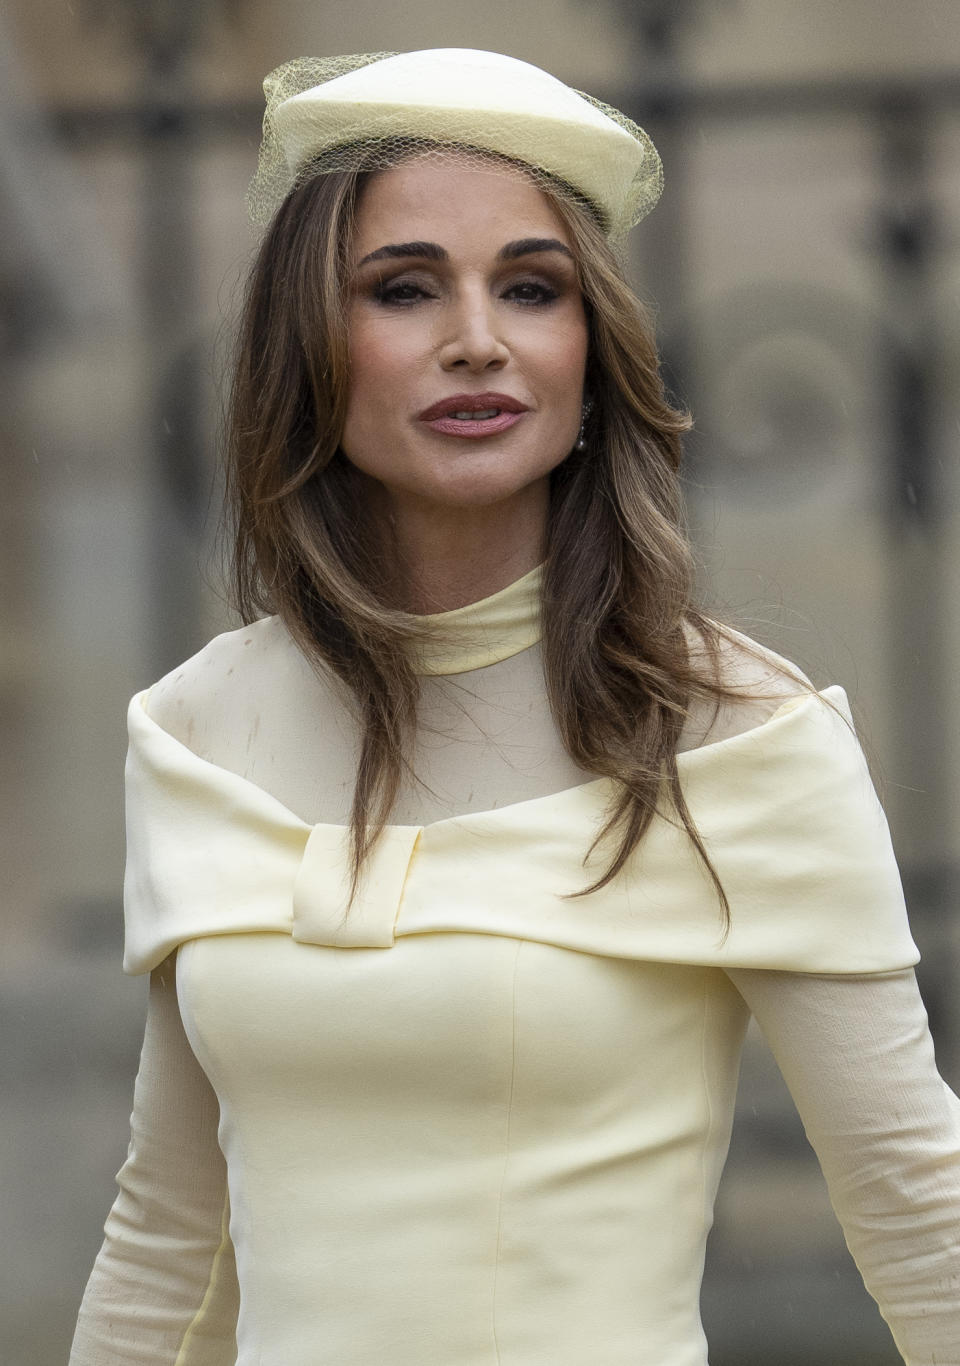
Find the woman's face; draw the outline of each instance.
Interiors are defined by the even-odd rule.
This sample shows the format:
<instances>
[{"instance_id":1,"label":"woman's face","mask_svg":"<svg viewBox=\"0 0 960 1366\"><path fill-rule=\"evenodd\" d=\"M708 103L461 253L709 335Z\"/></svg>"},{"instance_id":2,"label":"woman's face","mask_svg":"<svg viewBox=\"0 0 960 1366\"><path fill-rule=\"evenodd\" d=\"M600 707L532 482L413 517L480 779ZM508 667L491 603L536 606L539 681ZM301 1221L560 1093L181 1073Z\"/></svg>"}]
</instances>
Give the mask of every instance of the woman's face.
<instances>
[{"instance_id":1,"label":"woman's face","mask_svg":"<svg viewBox=\"0 0 960 1366\"><path fill-rule=\"evenodd\" d=\"M395 513L411 502L450 508L486 507L545 490L548 473L571 452L580 424L588 329L570 236L552 206L523 173L475 159L435 156L406 161L370 179L359 204L353 251L354 276L348 304L350 385L342 450L351 463L381 484Z\"/></svg>"}]
</instances>

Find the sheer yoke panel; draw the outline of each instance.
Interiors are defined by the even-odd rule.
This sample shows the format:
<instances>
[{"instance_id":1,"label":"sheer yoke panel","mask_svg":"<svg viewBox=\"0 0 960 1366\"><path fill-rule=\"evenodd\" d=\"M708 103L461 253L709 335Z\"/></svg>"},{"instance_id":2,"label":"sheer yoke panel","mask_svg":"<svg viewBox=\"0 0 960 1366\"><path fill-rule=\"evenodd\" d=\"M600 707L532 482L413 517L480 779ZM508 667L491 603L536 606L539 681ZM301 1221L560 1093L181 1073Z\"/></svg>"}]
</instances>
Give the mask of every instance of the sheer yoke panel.
<instances>
[{"instance_id":1,"label":"sheer yoke panel","mask_svg":"<svg viewBox=\"0 0 960 1366\"><path fill-rule=\"evenodd\" d=\"M359 747L359 731L346 690L335 677L318 678L278 618L272 617L221 636L152 688L146 706L153 720L201 757L251 781L309 824L348 825ZM423 677L418 734L412 765L417 778L406 774L391 821L401 825L419 825L541 797L589 781L596 776L581 769L566 752L545 702L540 643L500 661L465 673Z\"/></svg>"}]
</instances>

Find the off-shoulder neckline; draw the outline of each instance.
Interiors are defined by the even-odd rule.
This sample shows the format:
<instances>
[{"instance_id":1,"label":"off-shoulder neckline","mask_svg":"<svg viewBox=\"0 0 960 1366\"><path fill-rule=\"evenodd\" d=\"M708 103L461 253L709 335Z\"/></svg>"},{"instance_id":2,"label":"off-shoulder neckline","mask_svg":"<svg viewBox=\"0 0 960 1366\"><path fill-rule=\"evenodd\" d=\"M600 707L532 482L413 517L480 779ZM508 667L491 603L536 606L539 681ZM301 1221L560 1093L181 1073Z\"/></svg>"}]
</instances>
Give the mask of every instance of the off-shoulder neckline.
<instances>
[{"instance_id":1,"label":"off-shoulder neckline","mask_svg":"<svg viewBox=\"0 0 960 1366\"><path fill-rule=\"evenodd\" d=\"M747 749L768 738L772 729L779 730L786 722L804 717L817 702L848 716L846 695L842 687L835 686L790 697L760 724L722 739L678 753L676 757L681 783L686 773L739 749ZM186 763L217 775L218 781L237 786L258 800L274 807L286 821L306 830L322 828L346 831L349 827L335 822L308 822L259 785L237 773L202 757L158 724L146 710L145 701L150 691L146 688L132 696L128 709L128 726L135 716L146 730L164 743ZM602 776L587 782L498 807L446 817L417 826L387 824L386 829L435 830L445 826L509 821L511 814L552 803L578 800L602 789L613 789L617 783L611 778Z\"/></svg>"}]
</instances>

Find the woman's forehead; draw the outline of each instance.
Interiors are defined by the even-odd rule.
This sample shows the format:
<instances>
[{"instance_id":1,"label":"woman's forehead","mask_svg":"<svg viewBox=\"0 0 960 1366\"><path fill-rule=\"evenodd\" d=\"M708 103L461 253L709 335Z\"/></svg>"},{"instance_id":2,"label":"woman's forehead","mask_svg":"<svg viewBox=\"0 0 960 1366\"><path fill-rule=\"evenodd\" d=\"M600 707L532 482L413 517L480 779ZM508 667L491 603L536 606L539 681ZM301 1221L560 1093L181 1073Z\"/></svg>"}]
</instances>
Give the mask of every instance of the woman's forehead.
<instances>
[{"instance_id":1,"label":"woman's forehead","mask_svg":"<svg viewBox=\"0 0 960 1366\"><path fill-rule=\"evenodd\" d=\"M460 150L419 153L371 176L359 200L354 243L360 257L377 245L372 238L394 241L436 241L464 234L490 233L497 241L539 235L558 238L572 248L572 240L552 201L536 185L533 173L501 161Z\"/></svg>"}]
</instances>

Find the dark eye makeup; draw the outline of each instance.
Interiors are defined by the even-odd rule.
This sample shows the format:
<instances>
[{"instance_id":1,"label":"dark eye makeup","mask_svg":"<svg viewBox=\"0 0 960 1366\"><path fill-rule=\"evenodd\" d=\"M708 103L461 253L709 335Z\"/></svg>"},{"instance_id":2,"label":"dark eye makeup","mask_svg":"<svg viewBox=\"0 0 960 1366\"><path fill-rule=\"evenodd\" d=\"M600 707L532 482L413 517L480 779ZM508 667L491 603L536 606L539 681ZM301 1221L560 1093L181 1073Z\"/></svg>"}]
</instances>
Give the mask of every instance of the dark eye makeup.
<instances>
[{"instance_id":1,"label":"dark eye makeup","mask_svg":"<svg viewBox=\"0 0 960 1366\"><path fill-rule=\"evenodd\" d=\"M531 305L551 303L559 297L559 292L556 287L543 280L529 279L513 283L506 291L506 296L511 297L520 303Z\"/></svg>"},{"instance_id":2,"label":"dark eye makeup","mask_svg":"<svg viewBox=\"0 0 960 1366\"><path fill-rule=\"evenodd\" d=\"M404 306L418 302L422 299L436 297L418 281L399 279L385 280L381 278L374 282L372 293L377 302L387 305Z\"/></svg>"},{"instance_id":3,"label":"dark eye makeup","mask_svg":"<svg viewBox=\"0 0 960 1366\"><path fill-rule=\"evenodd\" d=\"M380 276L372 282L369 292L374 301L385 306L408 307L426 299L437 298L438 289L422 279L405 276L384 277ZM545 306L559 299L561 290L547 279L537 277L512 280L500 288L500 297L523 306Z\"/></svg>"}]
</instances>

